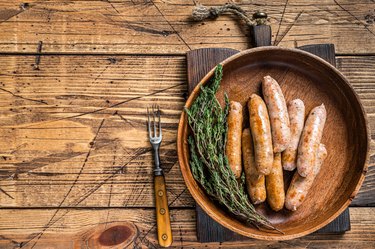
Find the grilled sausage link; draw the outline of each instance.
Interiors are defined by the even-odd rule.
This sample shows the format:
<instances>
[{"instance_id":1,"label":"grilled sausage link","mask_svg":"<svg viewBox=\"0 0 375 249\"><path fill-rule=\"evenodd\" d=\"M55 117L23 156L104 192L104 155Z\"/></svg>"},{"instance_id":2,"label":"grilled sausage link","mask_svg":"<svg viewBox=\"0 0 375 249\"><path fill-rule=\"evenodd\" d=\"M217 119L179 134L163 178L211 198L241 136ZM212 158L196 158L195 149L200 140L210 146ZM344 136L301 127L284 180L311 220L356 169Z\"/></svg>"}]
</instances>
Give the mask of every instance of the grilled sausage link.
<instances>
[{"instance_id":1,"label":"grilled sausage link","mask_svg":"<svg viewBox=\"0 0 375 249\"><path fill-rule=\"evenodd\" d=\"M282 209L284 205L285 199L284 183L283 176L283 171L281 163L281 153L275 153L273 164L273 166L270 174L266 176L266 183L267 199L268 203L270 206L274 211L278 211Z\"/></svg>"},{"instance_id":2,"label":"grilled sausage link","mask_svg":"<svg viewBox=\"0 0 375 249\"><path fill-rule=\"evenodd\" d=\"M292 211L296 211L299 206L301 205L309 191L314 181L320 170L322 164L327 156L327 151L324 145L320 144L318 153L317 154L317 159L313 170L313 174L311 174L306 177L301 177L297 171L295 173L286 194L285 207Z\"/></svg>"},{"instance_id":3,"label":"grilled sausage link","mask_svg":"<svg viewBox=\"0 0 375 249\"><path fill-rule=\"evenodd\" d=\"M230 101L230 106L229 113L227 119L228 129L227 133L226 156L227 154L229 164L236 178L241 178L242 169L241 148L241 144L242 128L243 120L242 105L238 102Z\"/></svg>"},{"instance_id":4,"label":"grilled sausage link","mask_svg":"<svg viewBox=\"0 0 375 249\"><path fill-rule=\"evenodd\" d=\"M247 191L253 204L258 204L264 202L266 198L265 179L264 175L258 174L255 164L254 152L253 143L249 127L242 131L242 148L243 164L246 180Z\"/></svg>"},{"instance_id":5,"label":"grilled sausage link","mask_svg":"<svg viewBox=\"0 0 375 249\"><path fill-rule=\"evenodd\" d=\"M266 105L267 105L270 120L272 135L274 153L280 152L284 151L287 147L289 143L290 139L290 125L288 113L286 103L283 94L279 85L276 80L269 76L265 76L262 81L262 89Z\"/></svg>"},{"instance_id":6,"label":"grilled sausage link","mask_svg":"<svg viewBox=\"0 0 375 249\"><path fill-rule=\"evenodd\" d=\"M305 124L300 141L298 148L297 166L298 172L302 177L306 177L312 173L315 163L317 154L322 136L323 131L326 119L326 110L324 104L316 107L311 110Z\"/></svg>"},{"instance_id":7,"label":"grilled sausage link","mask_svg":"<svg viewBox=\"0 0 375 249\"><path fill-rule=\"evenodd\" d=\"M271 132L268 112L265 104L261 97L255 94L252 94L248 103L249 114L250 124L251 133L253 138L255 159L256 168L260 174L267 175L271 172L273 159L273 152Z\"/></svg>"},{"instance_id":8,"label":"grilled sausage link","mask_svg":"<svg viewBox=\"0 0 375 249\"><path fill-rule=\"evenodd\" d=\"M290 141L286 150L282 152L282 163L284 170L292 171L296 168L297 154L298 145L299 143L304 124L305 112L305 107L303 101L299 99L294 99L296 100L289 101L287 105L288 112L290 120L290 130L291 134L290 137Z\"/></svg>"}]
</instances>

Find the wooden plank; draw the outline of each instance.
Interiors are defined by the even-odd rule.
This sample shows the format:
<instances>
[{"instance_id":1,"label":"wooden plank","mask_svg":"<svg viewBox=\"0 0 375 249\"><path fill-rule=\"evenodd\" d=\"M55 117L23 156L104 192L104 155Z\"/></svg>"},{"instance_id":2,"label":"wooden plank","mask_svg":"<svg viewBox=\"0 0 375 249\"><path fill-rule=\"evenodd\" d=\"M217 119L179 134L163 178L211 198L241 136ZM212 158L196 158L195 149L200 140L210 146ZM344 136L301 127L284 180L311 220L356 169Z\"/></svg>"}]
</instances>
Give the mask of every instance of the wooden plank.
<instances>
[{"instance_id":1,"label":"wooden plank","mask_svg":"<svg viewBox=\"0 0 375 249\"><path fill-rule=\"evenodd\" d=\"M164 140L161 152L161 158L166 171L167 192L172 207L192 207L194 203L185 186L178 165L175 145L178 119L184 103L187 91L186 80L186 65L184 56L41 56L39 70L34 70L32 65L36 56L0 56L0 207L153 207L152 159L145 127L145 107L156 101L163 109ZM372 133L375 133L375 56L342 56L337 58L337 66L346 75L361 98L368 114ZM373 183L375 179L374 155L373 155L364 185L352 204L361 206L374 204L375 189ZM373 146L372 155L375 151Z\"/></svg>"},{"instance_id":2,"label":"wooden plank","mask_svg":"<svg viewBox=\"0 0 375 249\"><path fill-rule=\"evenodd\" d=\"M375 107L373 103L373 98L375 91L375 69L373 60L375 58L371 56L367 57L363 57L359 62L352 56L346 56L344 57L338 57L336 61L337 66L340 70L348 79L360 97L363 105L367 113L371 133L371 137L374 138L375 126ZM374 157L375 145L373 138L371 142L371 154L369 168L364 182L359 193L353 201L351 206L375 206L375 199L372 197L375 196L375 174L374 165L375 159ZM362 69L366 71L366 74L362 75L358 72ZM368 84L363 84L362 82L365 78Z\"/></svg>"},{"instance_id":3,"label":"wooden plank","mask_svg":"<svg viewBox=\"0 0 375 249\"><path fill-rule=\"evenodd\" d=\"M0 210L1 221L0 226L0 247L5 249L10 248L17 248L22 244L22 248L62 248L66 249L73 248L87 248L87 244L93 245L89 248L99 248L93 242L107 229L122 225L127 226L134 224L137 229L134 241L128 248L158 248L155 227L155 217L153 209L109 209L10 209ZM352 222L352 230L342 235L327 235L315 234L288 241L263 241L251 239L243 242L205 243L197 242L195 231L195 209L171 209L171 222L174 240L171 248L301 248L325 248L333 246L339 248L375 248L375 242L375 208L350 208L350 215ZM125 234L120 235L114 241L120 242L128 237L129 231Z\"/></svg>"},{"instance_id":4,"label":"wooden plank","mask_svg":"<svg viewBox=\"0 0 375 249\"><path fill-rule=\"evenodd\" d=\"M233 241L237 242L240 241L249 240L249 239L230 230L224 227L219 224L206 214L200 206L196 206L197 226L196 228L197 232L197 240L204 243L211 242L224 242ZM339 215L336 219L324 227L320 229L314 233L315 235L324 234L343 234L351 230L351 224L349 210L351 208L347 208L343 213Z\"/></svg>"},{"instance_id":5,"label":"wooden plank","mask_svg":"<svg viewBox=\"0 0 375 249\"><path fill-rule=\"evenodd\" d=\"M223 48L218 49L216 48L209 48L207 49L194 50L187 52L186 57L187 61L188 87L188 93L191 94L191 93L201 80L213 67L227 58L239 52L238 50ZM246 238L224 227L215 221L198 205L196 205L196 209L197 223L196 227L197 233L197 240L200 242L211 242L238 241L246 239Z\"/></svg>"},{"instance_id":6,"label":"wooden plank","mask_svg":"<svg viewBox=\"0 0 375 249\"><path fill-rule=\"evenodd\" d=\"M342 234L347 232L350 231L351 227L350 215L349 210L351 208L347 208L332 222L317 231L316 234Z\"/></svg>"},{"instance_id":7,"label":"wooden plank","mask_svg":"<svg viewBox=\"0 0 375 249\"><path fill-rule=\"evenodd\" d=\"M209 49L194 50L187 52L186 56L187 60L188 94L190 94L206 74L213 68L218 64L227 58L239 52L238 50L229 49L225 48L219 49L211 48L207 48Z\"/></svg>"},{"instance_id":8,"label":"wooden plank","mask_svg":"<svg viewBox=\"0 0 375 249\"><path fill-rule=\"evenodd\" d=\"M216 48L211 48L209 49L204 49L194 50L187 53L188 91L190 93L205 74L218 63L238 52L239 51ZM198 241L203 242L234 241L245 240L248 239L227 229L215 221L203 211L201 207L197 205L196 207L197 219L197 233ZM336 67L335 49L333 44L316 44L299 47L299 49L306 51L319 56ZM317 231L317 233L343 233L350 230L349 210L347 209L328 225ZM268 42L266 33L268 32L259 30L255 36L256 44L263 44ZM263 25L265 29L269 26Z\"/></svg>"},{"instance_id":9,"label":"wooden plank","mask_svg":"<svg viewBox=\"0 0 375 249\"><path fill-rule=\"evenodd\" d=\"M193 1L172 0L168 1L159 0L145 1L132 0L124 1L97 1L93 0L64 2L60 1L29 1L25 4L20 0L14 1L1 1L0 6L0 21L1 25L0 44L0 52L36 52L38 42L43 40L43 52L62 53L178 53L182 54L191 49L206 47L226 47L239 50L249 48L249 40L245 34L250 31L245 27L240 25L229 15L223 16L214 21L210 20L203 23L195 23L189 18L193 7ZM250 1L250 0L236 2L250 14L259 9L269 14L275 45L291 47L320 43L335 43L338 53L375 53L375 27L366 16L370 15L375 7L375 3L370 0L351 1L347 0L324 0L317 3L312 0L296 0L292 1L278 0L265 2L260 0ZM226 0L215 1L215 6L226 3ZM209 6L214 5L208 0L200 2Z\"/></svg>"},{"instance_id":10,"label":"wooden plank","mask_svg":"<svg viewBox=\"0 0 375 249\"><path fill-rule=\"evenodd\" d=\"M63 57L50 56L42 57L38 70L33 70L34 56L19 57L5 56L0 58L4 66L1 72L0 102L1 146L0 169L1 187L9 196L0 191L0 206L107 206L109 197L112 198L111 206L153 206L152 189L153 170L152 159L145 123L146 119L146 107L155 102L162 107L163 135L163 143L161 149L161 161L165 170L168 193L170 202L174 201L172 206L191 206L191 199L187 192L177 162L177 154L175 148L178 119L183 106L186 89L185 81L184 57L119 57L113 58L92 56L78 57L67 56Z\"/></svg>"}]
</instances>

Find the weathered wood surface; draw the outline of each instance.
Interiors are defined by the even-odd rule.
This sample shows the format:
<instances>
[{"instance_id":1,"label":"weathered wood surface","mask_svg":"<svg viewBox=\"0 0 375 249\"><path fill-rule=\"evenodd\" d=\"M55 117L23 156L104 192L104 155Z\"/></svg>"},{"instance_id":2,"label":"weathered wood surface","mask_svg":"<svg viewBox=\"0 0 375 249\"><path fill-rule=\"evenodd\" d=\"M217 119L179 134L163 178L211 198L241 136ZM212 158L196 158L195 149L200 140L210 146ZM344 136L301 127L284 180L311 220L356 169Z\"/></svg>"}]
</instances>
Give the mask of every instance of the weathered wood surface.
<instances>
[{"instance_id":1,"label":"weathered wood surface","mask_svg":"<svg viewBox=\"0 0 375 249\"><path fill-rule=\"evenodd\" d=\"M248 30L240 25L229 16L224 16L215 21L207 21L203 23L195 23L189 18L195 1L171 0L138 0L116 1L112 0L100 1L91 0L85 1L27 1L27 5L22 0L8 1L0 1L0 52L35 52L39 41L43 41L43 52L74 53L178 53L182 54L188 50L205 47L226 47L241 50L249 47L249 40L245 34ZM371 0L324 0L319 2L312 0L286 0L265 1L235 0L238 4L251 14L258 10L266 11L269 15L275 44L286 47L292 47L318 43L334 43L338 53L375 53L375 28L374 15L375 3ZM201 3L209 6L223 4L227 2L226 0L214 1L202 0Z\"/></svg>"},{"instance_id":2,"label":"weathered wood surface","mask_svg":"<svg viewBox=\"0 0 375 249\"><path fill-rule=\"evenodd\" d=\"M239 51L231 49L215 48L209 48L207 49L200 49L191 51L186 53L188 81L188 92L190 94L199 81L208 73L210 69L228 57L239 52ZM220 242L246 240L249 238L239 235L219 224L206 214L199 205L196 205L197 226L196 227L198 242ZM335 219L327 225L317 231L317 233L329 234L334 233L343 233L350 230L350 219L349 210L348 208ZM319 56L327 61L336 67L336 62L335 49L333 44L320 44L318 45L309 45L298 48ZM258 46L269 46L271 37L267 35L270 27L267 25L261 25L259 26L253 26L251 31L253 40L252 43ZM327 131L325 127L325 135Z\"/></svg>"},{"instance_id":3,"label":"weathered wood surface","mask_svg":"<svg viewBox=\"0 0 375 249\"><path fill-rule=\"evenodd\" d=\"M161 150L161 160L166 172L167 190L171 207L192 207L194 203L185 186L177 163L176 144L177 123L187 94L185 56L53 56L41 56L39 70L33 70L34 56L0 56L0 180L0 207L153 207L152 156L147 136L145 122L146 107L154 100L162 107L163 135L163 142ZM349 79L361 98L368 114L373 134L375 131L375 99L374 95L375 69L375 56L338 56L336 65ZM375 178L374 157L372 157L366 180L353 205L374 205L375 191L374 184Z\"/></svg>"},{"instance_id":4,"label":"weathered wood surface","mask_svg":"<svg viewBox=\"0 0 375 249\"><path fill-rule=\"evenodd\" d=\"M74 248L103 248L104 240L107 244L112 244L116 248L158 248L157 242L154 209L115 209L97 209L93 210L83 209L40 209L12 209L0 210L1 221L0 226L0 247L5 249L16 248L61 248L67 249ZM342 235L324 235L314 234L298 239L283 242L271 241L250 240L243 242L210 243L202 244L197 242L195 231L195 209L171 209L171 221L174 240L171 248L305 248L375 248L375 227L373 223L375 219L375 208L350 208L350 214L352 222L352 230ZM102 234L109 228L113 237L108 237ZM113 231L123 229L129 227L123 234ZM127 237L133 237L135 241L128 244ZM132 224L138 228L134 229Z\"/></svg>"},{"instance_id":5,"label":"weathered wood surface","mask_svg":"<svg viewBox=\"0 0 375 249\"><path fill-rule=\"evenodd\" d=\"M0 125L0 146L1 150L0 165L1 189L7 193L0 192L0 205L16 207L23 206L108 206L108 196L112 196L111 206L153 206L152 174L153 166L152 156L146 129L146 107L155 100L162 108L163 138L161 153L162 164L166 172L167 189L170 201L180 195L182 202L178 199L172 206L191 206L191 200L186 190L178 167L176 148L177 123L184 103L184 95L186 91L184 61L184 57L128 57L68 56L62 57L50 56L42 57L38 70L33 70L34 56L23 57L3 56L0 60L3 68L0 74Z\"/></svg>"},{"instance_id":6,"label":"weathered wood surface","mask_svg":"<svg viewBox=\"0 0 375 249\"><path fill-rule=\"evenodd\" d=\"M170 0L38 1L0 1L0 94L0 248L158 248L156 236L152 176L152 157L145 130L145 108L154 101L162 106L164 139L161 159L165 169L174 240L173 246L177 248L281 248L326 248L331 246L346 248L375 248L374 208L350 207L352 231L342 235L311 235L300 239L283 242L266 242L251 240L243 242L199 244L196 239L194 202L186 189L178 165L175 145L178 119L187 93L185 51L203 47L226 47L241 50L250 47L247 30L226 14L215 21L195 23L189 19L195 1ZM375 29L375 3L371 0L325 0L318 2L310 0L237 1L249 14L261 9L269 13L275 45L291 47L317 43L334 43L338 53L337 66L348 78L359 95L368 113L372 134L375 134L375 55ZM368 174L360 192L352 206L375 206L375 188L374 145L372 141L372 155ZM39 65L35 65L37 48L40 40L43 44L41 52L54 54L41 56ZM201 0L203 4L211 6L228 2Z\"/></svg>"}]
</instances>

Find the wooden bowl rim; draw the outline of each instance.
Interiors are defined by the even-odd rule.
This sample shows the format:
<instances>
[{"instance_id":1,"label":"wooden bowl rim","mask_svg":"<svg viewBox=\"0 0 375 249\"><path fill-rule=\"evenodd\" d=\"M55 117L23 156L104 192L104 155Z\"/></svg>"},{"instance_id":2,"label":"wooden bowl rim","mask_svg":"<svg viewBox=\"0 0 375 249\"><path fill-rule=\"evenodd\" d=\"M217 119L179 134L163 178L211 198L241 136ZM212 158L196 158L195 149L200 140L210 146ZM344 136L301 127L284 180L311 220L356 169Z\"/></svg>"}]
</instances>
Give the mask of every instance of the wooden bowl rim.
<instances>
[{"instance_id":1,"label":"wooden bowl rim","mask_svg":"<svg viewBox=\"0 0 375 249\"><path fill-rule=\"evenodd\" d=\"M201 188L192 175L190 168L189 162L185 163L185 157L183 151L183 145L182 134L187 125L187 120L185 111L183 109L179 122L177 138L177 148L179 164L186 185L193 198L208 215L221 225L235 232L248 237L264 240L288 240L304 236L314 232L327 225L335 219L346 209L357 194L364 180L368 168L370 143L370 130L366 113L358 95L343 74L335 67L323 59L313 54L302 50L290 48L284 48L272 46L267 46L244 50L229 57L219 64L224 66L242 56L254 53L266 51L284 51L298 54L309 57L327 67L340 77L350 90L354 97L357 103L356 104L360 107L362 116L365 123L367 143L366 144L366 155L365 162L362 169L362 173L355 188L346 202L327 219L323 222L309 229L290 235L284 235L271 232L267 235L261 235L239 229L231 224L226 222L216 215L214 215L217 207L211 208L205 205L205 201L198 198L199 190L200 190L207 196L205 192ZM191 93L186 102L183 108L189 108L199 92L200 92L200 86L205 85L214 74L215 68L211 69L197 85ZM190 183L189 178L198 185L198 189L195 188L192 183Z\"/></svg>"}]
</instances>

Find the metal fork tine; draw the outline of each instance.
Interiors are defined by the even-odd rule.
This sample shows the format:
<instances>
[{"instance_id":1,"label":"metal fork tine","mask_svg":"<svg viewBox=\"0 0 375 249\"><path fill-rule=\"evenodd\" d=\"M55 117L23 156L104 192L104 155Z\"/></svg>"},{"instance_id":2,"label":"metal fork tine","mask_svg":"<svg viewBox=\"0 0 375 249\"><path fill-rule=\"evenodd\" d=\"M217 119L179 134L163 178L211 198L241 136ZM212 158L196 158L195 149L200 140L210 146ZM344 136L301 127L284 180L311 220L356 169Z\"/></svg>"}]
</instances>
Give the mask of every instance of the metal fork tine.
<instances>
[{"instance_id":1,"label":"metal fork tine","mask_svg":"<svg viewBox=\"0 0 375 249\"><path fill-rule=\"evenodd\" d=\"M147 111L148 123L148 128L149 138L153 137L151 135L151 133L150 120L150 116L149 107L147 107Z\"/></svg>"},{"instance_id":2,"label":"metal fork tine","mask_svg":"<svg viewBox=\"0 0 375 249\"><path fill-rule=\"evenodd\" d=\"M156 128L155 113L155 105L152 106L153 114L153 123L154 135L152 136L157 137Z\"/></svg>"},{"instance_id":3,"label":"metal fork tine","mask_svg":"<svg viewBox=\"0 0 375 249\"><path fill-rule=\"evenodd\" d=\"M167 197L166 193L164 176L160 161L160 155L159 150L162 142L161 119L160 107L156 104L154 104L148 108L148 126L149 132L151 135L151 123L153 120L153 129L154 133L153 136L150 135L150 143L152 147L153 151L154 161L154 188L156 206L157 210L156 214L158 233L158 238L159 244L168 247L172 240L172 234L170 226L170 220ZM150 114L151 116L150 109L152 112L152 121L150 122L151 119ZM165 243L168 238L169 242ZM164 198L159 198L162 196Z\"/></svg>"},{"instance_id":4,"label":"metal fork tine","mask_svg":"<svg viewBox=\"0 0 375 249\"><path fill-rule=\"evenodd\" d=\"M161 123L161 119L160 108L158 105L158 115L159 129L159 136L161 137L162 136Z\"/></svg>"}]
</instances>

